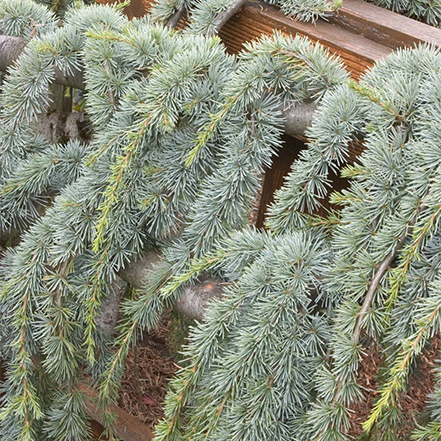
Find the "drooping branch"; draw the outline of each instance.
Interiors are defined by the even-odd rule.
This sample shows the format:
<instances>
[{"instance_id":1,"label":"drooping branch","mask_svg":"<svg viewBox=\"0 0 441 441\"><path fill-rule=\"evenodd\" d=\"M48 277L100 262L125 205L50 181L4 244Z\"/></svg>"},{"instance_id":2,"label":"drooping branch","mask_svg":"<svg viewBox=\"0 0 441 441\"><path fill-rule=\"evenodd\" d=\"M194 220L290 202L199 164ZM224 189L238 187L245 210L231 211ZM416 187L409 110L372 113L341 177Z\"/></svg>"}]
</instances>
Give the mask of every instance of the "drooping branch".
<instances>
[{"instance_id":1,"label":"drooping branch","mask_svg":"<svg viewBox=\"0 0 441 441\"><path fill-rule=\"evenodd\" d=\"M314 113L317 107L316 103L298 103L282 111L282 113L285 123L285 131L287 135L294 136L304 135L306 128L311 124ZM18 37L12 37L0 35L0 71L4 71L15 61L26 46L26 40ZM86 89L85 88L83 71L77 71L71 75L65 75L56 67L54 83L82 90ZM233 7L224 12L224 14L230 14L228 17L221 14L223 20L227 20L236 12L231 12ZM235 3L238 9L245 0L237 0Z\"/></svg>"},{"instance_id":2,"label":"drooping branch","mask_svg":"<svg viewBox=\"0 0 441 441\"><path fill-rule=\"evenodd\" d=\"M208 301L214 297L218 298L222 295L223 283L219 280L204 278L198 284L185 287L183 295L177 304L176 308L185 315L193 319L202 320ZM307 127L311 124L314 113L317 107L316 103L298 103L282 111L285 122L285 130L288 135L294 136L303 135ZM120 271L121 278L137 288L141 288L143 281L152 267L159 259L157 252L151 251L138 261L129 264L125 269ZM26 40L21 38L0 35L0 70L5 71L20 55L26 46ZM85 90L83 71L78 71L71 75L64 75L60 70L56 69L54 83ZM59 136L54 131L58 132L59 120L59 114L52 116L42 116L38 123L44 126L49 138ZM220 29L226 21L240 9L246 1L236 0L230 8L219 16L216 29ZM181 7L170 20L179 20L185 11Z\"/></svg>"},{"instance_id":3,"label":"drooping branch","mask_svg":"<svg viewBox=\"0 0 441 441\"><path fill-rule=\"evenodd\" d=\"M406 232L402 234L393 250L389 253L380 265L371 283L368 291L357 317L357 321L353 332L351 340L354 345L358 343L361 333L363 322L367 314L369 308L373 300L375 293L379 287L382 279L388 269L395 258L398 252L402 247L408 235L408 229Z\"/></svg>"},{"instance_id":4,"label":"drooping branch","mask_svg":"<svg viewBox=\"0 0 441 441\"><path fill-rule=\"evenodd\" d=\"M380 285L381 281L395 258L404 245L405 241L412 229L414 223L411 223L404 233L401 235L392 251L389 252L389 253L378 267L376 272L370 284L369 288L359 312L357 315L357 319L351 338L351 342L354 346L358 344L360 337L364 320L367 314L376 292ZM343 380L339 380L335 389L333 402L336 402L343 387Z\"/></svg>"},{"instance_id":5,"label":"drooping branch","mask_svg":"<svg viewBox=\"0 0 441 441\"><path fill-rule=\"evenodd\" d=\"M207 278L201 278L198 284L185 286L183 294L177 303L176 309L187 317L198 320L203 319L207 304L212 298L221 298L224 285L223 281ZM295 104L282 112L285 122L286 133L292 136L303 135L308 126L311 124L314 114L317 108L317 104L313 103ZM154 251L150 251L140 259L127 265L127 267L119 272L121 278L136 288L141 288L143 281L155 263L159 262L159 255Z\"/></svg>"}]
</instances>

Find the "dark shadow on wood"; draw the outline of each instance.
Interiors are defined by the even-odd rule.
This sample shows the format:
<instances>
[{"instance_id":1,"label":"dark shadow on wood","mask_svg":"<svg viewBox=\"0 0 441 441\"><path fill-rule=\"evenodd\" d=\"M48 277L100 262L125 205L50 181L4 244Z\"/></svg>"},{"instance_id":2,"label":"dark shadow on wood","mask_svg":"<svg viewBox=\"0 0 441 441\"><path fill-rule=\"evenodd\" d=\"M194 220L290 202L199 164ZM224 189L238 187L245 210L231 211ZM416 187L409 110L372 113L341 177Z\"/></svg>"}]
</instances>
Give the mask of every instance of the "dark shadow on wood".
<instances>
[{"instance_id":1,"label":"dark shadow on wood","mask_svg":"<svg viewBox=\"0 0 441 441\"><path fill-rule=\"evenodd\" d=\"M274 201L274 194L283 184L285 176L290 172L292 163L298 158L299 152L305 148L304 142L296 138L291 137L287 135L283 135L282 138L283 144L277 153L272 156L272 164L270 168L266 170L262 189L262 193L256 223L256 228L262 228L264 225L265 217L268 206Z\"/></svg>"},{"instance_id":2,"label":"dark shadow on wood","mask_svg":"<svg viewBox=\"0 0 441 441\"><path fill-rule=\"evenodd\" d=\"M265 171L261 197L255 226L258 228L263 228L268 207L273 203L276 190L280 189L284 183L286 177L291 170L291 166L298 157L301 150L306 148L305 141L284 134L282 138L283 144L278 153L273 155L271 167ZM331 182L330 193L333 191L341 191L348 187L348 181L331 170L328 177ZM338 207L331 205L326 198L322 203L324 207L311 214L326 216L329 209L338 209ZM358 154L362 152L359 143L354 143L355 149L351 144L350 151L350 162Z\"/></svg>"}]
</instances>

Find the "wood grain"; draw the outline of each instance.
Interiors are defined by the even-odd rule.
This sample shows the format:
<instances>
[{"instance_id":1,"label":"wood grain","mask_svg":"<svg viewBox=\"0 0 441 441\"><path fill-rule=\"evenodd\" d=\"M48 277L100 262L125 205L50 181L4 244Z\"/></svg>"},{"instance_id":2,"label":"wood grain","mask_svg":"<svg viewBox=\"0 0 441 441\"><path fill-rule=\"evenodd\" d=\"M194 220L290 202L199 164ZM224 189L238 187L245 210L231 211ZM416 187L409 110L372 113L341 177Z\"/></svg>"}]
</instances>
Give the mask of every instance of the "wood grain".
<instances>
[{"instance_id":1,"label":"wood grain","mask_svg":"<svg viewBox=\"0 0 441 441\"><path fill-rule=\"evenodd\" d=\"M441 46L441 30L436 28L366 2L361 0L344 0L341 8L335 13L330 16L329 22L363 36L363 37L392 48L407 47L412 47L416 44L426 42Z\"/></svg>"}]
</instances>

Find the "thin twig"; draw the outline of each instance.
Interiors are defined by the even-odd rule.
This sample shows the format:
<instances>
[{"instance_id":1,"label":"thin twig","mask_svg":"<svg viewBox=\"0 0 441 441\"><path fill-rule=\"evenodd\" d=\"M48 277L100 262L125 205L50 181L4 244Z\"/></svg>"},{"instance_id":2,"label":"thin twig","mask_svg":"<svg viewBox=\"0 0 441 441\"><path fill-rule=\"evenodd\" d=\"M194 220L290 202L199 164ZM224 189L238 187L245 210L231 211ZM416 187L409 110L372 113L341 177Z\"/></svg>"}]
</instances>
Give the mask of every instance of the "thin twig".
<instances>
[{"instance_id":1,"label":"thin twig","mask_svg":"<svg viewBox=\"0 0 441 441\"><path fill-rule=\"evenodd\" d=\"M395 247L387 256L379 267L372 281L363 303L360 310L358 314L357 321L351 340L352 344L357 344L360 337L362 326L363 321L372 302L375 293L380 284L381 280L395 257L397 253L402 247L411 229L410 225L399 239Z\"/></svg>"},{"instance_id":2,"label":"thin twig","mask_svg":"<svg viewBox=\"0 0 441 441\"><path fill-rule=\"evenodd\" d=\"M367 293L359 312L357 316L357 320L351 339L351 343L355 345L358 343L361 333L363 321L373 300L376 291L380 285L382 279L398 252L403 246L408 235L411 231L413 226L412 222L400 237L397 242L394 248L385 258L378 268L371 282L370 287ZM337 384L332 402L335 403L343 387L343 381L341 378Z\"/></svg>"},{"instance_id":3,"label":"thin twig","mask_svg":"<svg viewBox=\"0 0 441 441\"><path fill-rule=\"evenodd\" d=\"M109 100L111 105L114 107L115 107L115 97L111 89L109 87L108 94ZM109 63L107 60L104 64L104 70L108 76L109 80L110 80L111 75Z\"/></svg>"}]
</instances>

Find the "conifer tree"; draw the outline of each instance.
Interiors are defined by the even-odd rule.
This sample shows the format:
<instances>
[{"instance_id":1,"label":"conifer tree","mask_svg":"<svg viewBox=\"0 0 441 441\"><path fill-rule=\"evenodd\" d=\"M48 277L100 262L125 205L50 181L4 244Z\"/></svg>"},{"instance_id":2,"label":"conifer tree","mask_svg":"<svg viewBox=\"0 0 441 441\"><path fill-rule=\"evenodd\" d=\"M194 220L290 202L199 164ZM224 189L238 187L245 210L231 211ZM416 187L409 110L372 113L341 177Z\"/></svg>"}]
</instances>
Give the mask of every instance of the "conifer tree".
<instances>
[{"instance_id":1,"label":"conifer tree","mask_svg":"<svg viewBox=\"0 0 441 441\"><path fill-rule=\"evenodd\" d=\"M0 198L2 231L20 231L20 244L8 250L1 267L1 354L8 367L2 409L1 438L7 440L88 440L90 431L80 384L92 378L101 392L99 406L111 440L113 416L108 407L116 398L127 354L140 332L156 327L164 308L173 307L200 275L209 274L223 282L223 298L213 301L190 333L180 372L173 378L165 406L166 418L157 426L156 440L348 440L350 406L364 396L357 382L358 363L365 348L374 339L386 357L387 373L364 429L368 437L393 440L400 417L398 395L405 388L409 369L440 326L439 272L440 162L441 55L437 49L426 46L398 51L379 63L357 83L349 79L340 61L306 39L278 34L249 43L239 57L229 56L215 34L218 16L207 16L202 2L188 31L178 33L144 18L128 21L116 7L71 5L61 21L45 7L28 0L5 0L0 6L1 33L28 40L25 50L4 80L0 97ZM309 140L269 211L264 231L247 226L247 215L261 184L259 177L279 147L289 110L303 109L306 102L318 107L307 135ZM85 76L85 108L94 133L89 145L75 140L55 145L36 132L37 117L50 106L50 85L61 77ZM107 334L99 324L104 305L115 293L119 274L151 249L162 255L139 290L122 292L121 319L115 334ZM439 383L429 408L433 420L415 432L416 440L439 440ZM339 193L332 192L330 172L349 178L349 188ZM356 164L349 162L350 143L363 141L364 153ZM327 199L341 208L325 217L314 215ZM307 6L312 18L317 9Z\"/></svg>"}]
</instances>

